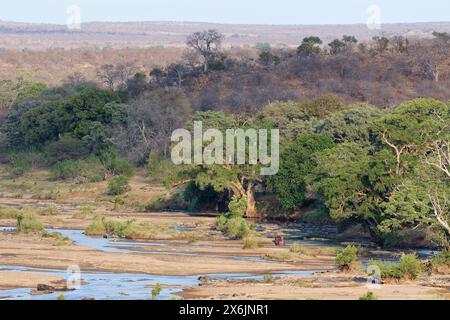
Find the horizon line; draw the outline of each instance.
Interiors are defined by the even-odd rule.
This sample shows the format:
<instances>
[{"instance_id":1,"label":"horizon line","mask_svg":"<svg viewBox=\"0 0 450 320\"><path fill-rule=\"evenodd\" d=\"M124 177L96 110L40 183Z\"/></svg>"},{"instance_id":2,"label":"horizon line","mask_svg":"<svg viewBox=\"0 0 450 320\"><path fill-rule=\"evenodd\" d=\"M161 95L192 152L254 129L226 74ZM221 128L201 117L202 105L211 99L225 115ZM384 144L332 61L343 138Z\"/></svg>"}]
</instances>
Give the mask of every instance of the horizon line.
<instances>
[{"instance_id":1,"label":"horizon line","mask_svg":"<svg viewBox=\"0 0 450 320\"><path fill-rule=\"evenodd\" d=\"M230 25L261 26L283 26L285 27L290 26L294 27L315 26L356 26L365 25L367 24L362 22L356 23L330 23L296 24L263 23L233 23L215 22L180 20L130 20L126 21L116 20L94 20L90 21L81 22L81 25L85 24L104 23L106 24L111 23L161 23L194 24L200 24L223 25L225 26ZM32 25L41 25L62 26L66 25L65 23L43 22L30 22L14 20L5 20L0 18L0 23L12 23ZM396 25L419 24L427 24L446 23L450 23L450 19L449 21L427 21L405 22L391 22L381 23L381 25Z\"/></svg>"}]
</instances>

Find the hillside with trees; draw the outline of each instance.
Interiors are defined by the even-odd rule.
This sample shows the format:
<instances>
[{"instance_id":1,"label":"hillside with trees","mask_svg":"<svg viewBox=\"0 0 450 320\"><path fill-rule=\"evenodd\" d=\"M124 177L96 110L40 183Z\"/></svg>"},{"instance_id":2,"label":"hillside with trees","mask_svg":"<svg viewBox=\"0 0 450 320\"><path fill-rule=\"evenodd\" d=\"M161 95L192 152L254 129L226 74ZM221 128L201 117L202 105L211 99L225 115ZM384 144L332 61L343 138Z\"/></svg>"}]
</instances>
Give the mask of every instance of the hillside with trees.
<instances>
[{"instance_id":1,"label":"hillside with trees","mask_svg":"<svg viewBox=\"0 0 450 320\"><path fill-rule=\"evenodd\" d=\"M56 179L113 180L118 194L126 192L127 177L132 175L133 167L145 167L150 175L181 197L175 208L171 199L159 199L157 206L188 210L222 209L232 205L247 218L288 219L301 216L305 209L314 208L312 220L336 222L341 228L358 225L379 245L399 244L400 233L410 230L432 235L432 244L445 248L449 247L450 133L449 58L450 38L448 34L435 32L433 39L412 42L406 38L375 37L371 42L361 43L353 36L344 36L334 40L324 47L322 38L315 36L305 37L296 50L276 49L266 46L256 49L256 59L235 53L232 57L222 47L223 35L214 29L191 34L187 39L184 60L141 72L128 63L104 64L96 70L96 80L88 80L79 75L57 86L34 82L28 78L2 81L1 161L10 165L12 176L19 176L35 168L50 168ZM279 173L274 176L261 176L255 166L188 165L176 166L170 161L171 133L179 127L191 127L193 120L203 120L204 126L224 131L229 128L279 128L281 136L281 160Z\"/></svg>"}]
</instances>

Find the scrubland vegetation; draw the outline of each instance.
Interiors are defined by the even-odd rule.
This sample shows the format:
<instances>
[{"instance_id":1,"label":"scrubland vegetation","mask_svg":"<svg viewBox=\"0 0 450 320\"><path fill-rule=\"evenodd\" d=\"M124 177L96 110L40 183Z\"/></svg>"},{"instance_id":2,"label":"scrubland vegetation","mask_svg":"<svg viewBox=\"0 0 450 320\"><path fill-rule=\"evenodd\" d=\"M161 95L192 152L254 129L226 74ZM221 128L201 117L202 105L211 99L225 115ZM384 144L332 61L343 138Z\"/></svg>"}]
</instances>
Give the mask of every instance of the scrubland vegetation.
<instances>
[{"instance_id":1,"label":"scrubland vegetation","mask_svg":"<svg viewBox=\"0 0 450 320\"><path fill-rule=\"evenodd\" d=\"M106 63L99 67L91 80L77 73L61 84L37 83L26 77L2 80L0 88L0 162L7 170L1 178L1 192L8 190L10 198L19 199L31 190L33 200L56 200L79 193L90 194L92 202L79 204L64 218L83 226L86 235L141 240L208 241L213 236L237 244L255 257L295 264L319 258L336 265L342 277L362 271L367 249L355 246L318 248L296 244L268 250L264 231L258 231L259 221L299 221L337 225L339 233L355 229L379 248L425 246L440 249L441 253L423 263L413 254L403 254L398 262L370 259L369 264L378 267L384 282L415 280L425 273L440 274L449 271L450 215L449 199L450 181L450 138L449 65L450 35L436 31L431 39L418 39L374 37L372 41L360 43L354 36L343 36L326 44L317 36L304 37L296 49L263 45L231 52L222 48L223 35L213 29L190 35L186 42L189 50L165 65L136 69L132 62ZM260 165L222 165L216 164L174 165L170 159L172 131L179 128L193 129L193 121L202 121L204 129L280 129L280 171L274 176L260 175ZM0 206L0 219L15 221L19 235L37 235L62 245L71 244L70 239L43 230L59 212L58 206L30 210L24 206L17 209ZM193 230L179 230L175 224L155 223L127 217L130 211L144 215L165 209L215 212L219 215L205 224L200 219ZM147 183L166 187L153 197L139 198L138 193L148 193ZM313 289L313 283L301 280L295 286ZM150 295L156 300L162 289L157 284ZM373 300L378 297L368 291L360 300ZM267 276L266 282L276 282Z\"/></svg>"}]
</instances>

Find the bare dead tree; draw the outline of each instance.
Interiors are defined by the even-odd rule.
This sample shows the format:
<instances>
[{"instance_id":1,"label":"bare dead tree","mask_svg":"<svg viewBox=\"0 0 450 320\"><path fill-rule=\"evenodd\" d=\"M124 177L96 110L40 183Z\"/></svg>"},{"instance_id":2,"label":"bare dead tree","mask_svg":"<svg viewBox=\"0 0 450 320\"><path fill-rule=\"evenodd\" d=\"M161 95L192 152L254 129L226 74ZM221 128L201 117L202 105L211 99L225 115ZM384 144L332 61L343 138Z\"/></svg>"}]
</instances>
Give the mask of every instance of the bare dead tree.
<instances>
[{"instance_id":1,"label":"bare dead tree","mask_svg":"<svg viewBox=\"0 0 450 320\"><path fill-rule=\"evenodd\" d=\"M442 198L437 196L435 191L428 189L428 195L432 208L433 215L436 220L446 231L450 236L449 215L450 211L448 198Z\"/></svg>"},{"instance_id":2,"label":"bare dead tree","mask_svg":"<svg viewBox=\"0 0 450 320\"><path fill-rule=\"evenodd\" d=\"M112 91L114 91L116 82L116 78L115 67L111 64L105 64L100 67L97 71L97 75L100 80Z\"/></svg>"},{"instance_id":3,"label":"bare dead tree","mask_svg":"<svg viewBox=\"0 0 450 320\"><path fill-rule=\"evenodd\" d=\"M109 90L113 91L119 88L124 88L127 82L134 74L136 70L134 63L130 62L126 62L124 63L120 63L116 65L108 64L102 65L97 71L97 75L102 82L106 85Z\"/></svg>"},{"instance_id":4,"label":"bare dead tree","mask_svg":"<svg viewBox=\"0 0 450 320\"><path fill-rule=\"evenodd\" d=\"M425 158L426 163L432 166L445 174L450 179L450 141L436 140L430 145L427 151L426 160Z\"/></svg>"},{"instance_id":5,"label":"bare dead tree","mask_svg":"<svg viewBox=\"0 0 450 320\"><path fill-rule=\"evenodd\" d=\"M205 30L207 31L196 32L188 36L186 43L188 46L192 48L200 54L203 58L204 68L204 72L207 72L209 64L217 57L220 52L220 47L224 39L224 35L216 30Z\"/></svg>"}]
</instances>

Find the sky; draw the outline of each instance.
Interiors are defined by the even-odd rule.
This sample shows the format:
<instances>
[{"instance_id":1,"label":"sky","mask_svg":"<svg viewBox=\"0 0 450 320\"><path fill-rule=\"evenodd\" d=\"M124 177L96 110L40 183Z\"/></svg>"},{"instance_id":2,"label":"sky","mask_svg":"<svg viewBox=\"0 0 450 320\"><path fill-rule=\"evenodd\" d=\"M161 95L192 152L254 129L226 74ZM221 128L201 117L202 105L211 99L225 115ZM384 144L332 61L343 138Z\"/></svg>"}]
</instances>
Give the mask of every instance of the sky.
<instances>
[{"instance_id":1,"label":"sky","mask_svg":"<svg viewBox=\"0 0 450 320\"><path fill-rule=\"evenodd\" d=\"M185 21L251 24L343 24L366 23L374 14L378 14L382 23L450 21L450 0L445 0L0 0L0 20L24 22L65 24L69 16L68 9L71 5L77 5L80 9L81 22L98 21Z\"/></svg>"}]
</instances>

